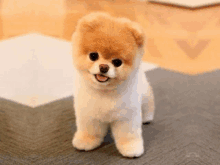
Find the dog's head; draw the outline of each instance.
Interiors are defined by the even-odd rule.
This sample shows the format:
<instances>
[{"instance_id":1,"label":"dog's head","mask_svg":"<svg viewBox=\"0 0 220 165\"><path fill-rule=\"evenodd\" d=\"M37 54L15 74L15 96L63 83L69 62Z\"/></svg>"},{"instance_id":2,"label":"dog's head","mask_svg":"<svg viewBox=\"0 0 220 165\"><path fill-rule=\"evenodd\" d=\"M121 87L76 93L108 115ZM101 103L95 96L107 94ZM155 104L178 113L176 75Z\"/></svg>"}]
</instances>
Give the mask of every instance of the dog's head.
<instances>
[{"instance_id":1,"label":"dog's head","mask_svg":"<svg viewBox=\"0 0 220 165\"><path fill-rule=\"evenodd\" d=\"M88 82L92 84L97 88L108 89L115 88L119 84L126 80L132 71L137 68L142 57L143 53L145 37L142 29L137 23L133 22L128 19L124 18L117 18L113 17L105 13L97 12L88 15L80 19L77 25L76 30L72 36L73 52L73 61L74 65L80 72Z\"/></svg>"}]
</instances>

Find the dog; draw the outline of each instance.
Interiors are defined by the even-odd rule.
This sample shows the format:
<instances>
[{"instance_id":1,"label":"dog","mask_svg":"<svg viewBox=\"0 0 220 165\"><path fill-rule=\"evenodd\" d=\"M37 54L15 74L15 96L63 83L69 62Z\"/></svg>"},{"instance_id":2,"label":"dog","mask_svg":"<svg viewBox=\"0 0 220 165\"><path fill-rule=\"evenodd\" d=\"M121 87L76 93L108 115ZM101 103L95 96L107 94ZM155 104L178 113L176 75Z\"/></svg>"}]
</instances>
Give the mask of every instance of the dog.
<instances>
[{"instance_id":1,"label":"dog","mask_svg":"<svg viewBox=\"0 0 220 165\"><path fill-rule=\"evenodd\" d=\"M141 67L141 60L144 53L145 37L144 31L139 24L126 18L114 17L107 13L101 12L95 12L82 17L78 22L75 31L72 36L72 40L74 75L74 105L77 130L73 137L72 144L76 149L88 151L96 148L101 145L107 133L109 126L112 132L117 149L125 157L140 157L144 152L144 143L142 135L142 123L153 121L154 113L154 100L153 91Z\"/></svg>"}]
</instances>

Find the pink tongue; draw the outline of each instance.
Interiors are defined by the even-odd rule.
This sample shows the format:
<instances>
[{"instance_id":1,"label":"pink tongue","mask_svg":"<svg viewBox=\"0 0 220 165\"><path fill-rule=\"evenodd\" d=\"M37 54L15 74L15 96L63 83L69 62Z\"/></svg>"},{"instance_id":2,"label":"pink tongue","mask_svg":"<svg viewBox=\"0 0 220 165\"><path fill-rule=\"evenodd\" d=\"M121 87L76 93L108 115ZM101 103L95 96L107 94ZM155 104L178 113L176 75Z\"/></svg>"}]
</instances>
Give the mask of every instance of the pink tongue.
<instances>
[{"instance_id":1,"label":"pink tongue","mask_svg":"<svg viewBox=\"0 0 220 165\"><path fill-rule=\"evenodd\" d=\"M99 81L105 81L109 78L108 77L97 74L96 77Z\"/></svg>"}]
</instances>

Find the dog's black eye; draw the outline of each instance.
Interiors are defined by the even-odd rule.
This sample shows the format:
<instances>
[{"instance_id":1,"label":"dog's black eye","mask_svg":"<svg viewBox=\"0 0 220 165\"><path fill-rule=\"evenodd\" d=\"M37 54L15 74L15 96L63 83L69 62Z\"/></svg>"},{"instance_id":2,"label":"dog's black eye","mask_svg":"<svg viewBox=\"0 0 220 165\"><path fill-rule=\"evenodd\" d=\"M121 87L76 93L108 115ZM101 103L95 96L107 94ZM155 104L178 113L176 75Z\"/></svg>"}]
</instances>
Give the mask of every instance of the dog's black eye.
<instances>
[{"instance_id":1,"label":"dog's black eye","mask_svg":"<svg viewBox=\"0 0 220 165\"><path fill-rule=\"evenodd\" d=\"M122 62L120 59L116 59L112 61L113 65L116 67L117 67L121 66Z\"/></svg>"},{"instance_id":2,"label":"dog's black eye","mask_svg":"<svg viewBox=\"0 0 220 165\"><path fill-rule=\"evenodd\" d=\"M97 52L93 52L89 54L89 56L92 61L96 61L98 58L98 53Z\"/></svg>"}]
</instances>

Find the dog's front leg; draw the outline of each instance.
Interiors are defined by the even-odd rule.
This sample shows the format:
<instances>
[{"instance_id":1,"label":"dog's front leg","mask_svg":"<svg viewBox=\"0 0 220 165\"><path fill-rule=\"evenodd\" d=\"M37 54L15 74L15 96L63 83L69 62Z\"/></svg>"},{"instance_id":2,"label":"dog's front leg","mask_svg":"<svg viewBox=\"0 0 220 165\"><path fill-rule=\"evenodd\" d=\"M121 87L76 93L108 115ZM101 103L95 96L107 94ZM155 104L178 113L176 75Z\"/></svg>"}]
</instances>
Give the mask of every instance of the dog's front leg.
<instances>
[{"instance_id":1,"label":"dog's front leg","mask_svg":"<svg viewBox=\"0 0 220 165\"><path fill-rule=\"evenodd\" d=\"M85 116L77 116L76 125L77 123L77 130L72 141L73 146L78 149L87 151L92 150L100 146L107 132L108 125L105 123L98 121L100 120L86 118Z\"/></svg>"},{"instance_id":2,"label":"dog's front leg","mask_svg":"<svg viewBox=\"0 0 220 165\"><path fill-rule=\"evenodd\" d=\"M143 140L142 135L142 123L141 116L139 117L129 121L124 121L120 120L118 121L114 121L111 126L112 132L115 140L116 146L119 151L123 156L128 157L137 157L141 156L144 152Z\"/></svg>"}]
</instances>

